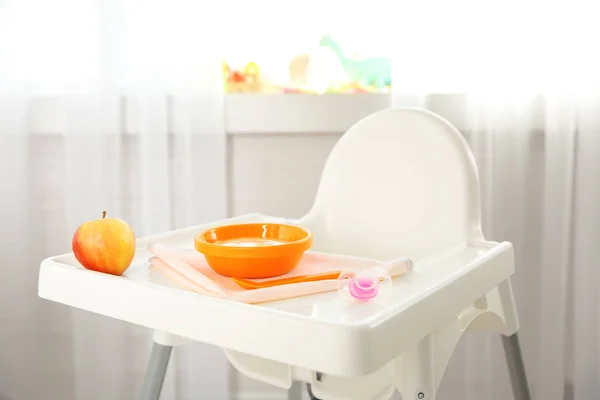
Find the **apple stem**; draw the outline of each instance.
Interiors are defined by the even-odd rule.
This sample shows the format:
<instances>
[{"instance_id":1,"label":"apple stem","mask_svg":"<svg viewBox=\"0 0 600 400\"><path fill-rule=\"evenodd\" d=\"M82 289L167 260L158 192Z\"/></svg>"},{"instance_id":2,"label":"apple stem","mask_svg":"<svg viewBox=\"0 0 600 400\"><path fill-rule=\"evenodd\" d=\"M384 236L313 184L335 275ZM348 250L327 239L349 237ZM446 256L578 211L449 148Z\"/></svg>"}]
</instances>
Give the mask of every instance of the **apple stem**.
<instances>
[{"instance_id":1,"label":"apple stem","mask_svg":"<svg viewBox=\"0 0 600 400\"><path fill-rule=\"evenodd\" d=\"M103 211L102 214L102 219L106 218L105 217L107 212L105 211Z\"/></svg>"}]
</instances>

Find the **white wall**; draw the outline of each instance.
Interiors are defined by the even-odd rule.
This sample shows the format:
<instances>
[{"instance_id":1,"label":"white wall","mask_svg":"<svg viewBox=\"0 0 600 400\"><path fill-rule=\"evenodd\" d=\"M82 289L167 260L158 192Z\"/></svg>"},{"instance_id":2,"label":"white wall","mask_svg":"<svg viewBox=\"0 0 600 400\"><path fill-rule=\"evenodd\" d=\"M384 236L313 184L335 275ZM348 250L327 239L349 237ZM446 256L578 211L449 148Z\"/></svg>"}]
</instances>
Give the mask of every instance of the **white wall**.
<instances>
[{"instance_id":1,"label":"white wall","mask_svg":"<svg viewBox=\"0 0 600 400\"><path fill-rule=\"evenodd\" d=\"M284 134L252 135L229 135L229 210L232 215L254 212L260 212L265 214L298 217L304 214L311 205L319 182L321 172L329 152L342 134Z\"/></svg>"}]
</instances>

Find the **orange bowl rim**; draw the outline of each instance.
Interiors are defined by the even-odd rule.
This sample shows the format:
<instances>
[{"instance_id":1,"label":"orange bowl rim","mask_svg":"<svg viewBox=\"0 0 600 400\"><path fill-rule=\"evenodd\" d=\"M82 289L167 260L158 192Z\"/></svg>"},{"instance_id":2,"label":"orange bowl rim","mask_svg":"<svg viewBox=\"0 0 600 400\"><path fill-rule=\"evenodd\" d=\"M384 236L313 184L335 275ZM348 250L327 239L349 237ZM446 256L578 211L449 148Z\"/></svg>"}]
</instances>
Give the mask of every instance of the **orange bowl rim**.
<instances>
[{"instance_id":1,"label":"orange bowl rim","mask_svg":"<svg viewBox=\"0 0 600 400\"><path fill-rule=\"evenodd\" d=\"M313 238L312 232L308 229L297 225L281 223L260 222L254 223L244 223L218 226L210 228L196 234L194 239L195 249L206 256L213 256L227 258L263 258L278 257L282 255L297 252L303 252L307 250L312 246ZM241 226L266 226L264 225L289 227L301 231L306 235L302 238L297 240L275 245L255 247L239 247L225 246L208 242L205 237L209 232L216 231L222 228L229 228Z\"/></svg>"}]
</instances>

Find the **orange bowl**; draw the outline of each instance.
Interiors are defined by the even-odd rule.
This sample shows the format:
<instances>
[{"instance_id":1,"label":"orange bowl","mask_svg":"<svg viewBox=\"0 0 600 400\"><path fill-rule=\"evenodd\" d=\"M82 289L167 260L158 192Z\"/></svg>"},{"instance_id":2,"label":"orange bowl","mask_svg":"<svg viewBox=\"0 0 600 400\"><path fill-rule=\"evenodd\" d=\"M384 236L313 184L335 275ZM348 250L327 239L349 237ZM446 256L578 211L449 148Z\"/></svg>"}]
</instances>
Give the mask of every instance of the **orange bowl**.
<instances>
[{"instance_id":1,"label":"orange bowl","mask_svg":"<svg viewBox=\"0 0 600 400\"><path fill-rule=\"evenodd\" d=\"M311 247L313 242L312 232L298 226L274 223L250 223L248 224L225 225L207 230L196 235L194 241L195 249L204 255L209 265L215 272L227 277L253 279L276 277L292 271L299 263L305 251Z\"/></svg>"}]
</instances>

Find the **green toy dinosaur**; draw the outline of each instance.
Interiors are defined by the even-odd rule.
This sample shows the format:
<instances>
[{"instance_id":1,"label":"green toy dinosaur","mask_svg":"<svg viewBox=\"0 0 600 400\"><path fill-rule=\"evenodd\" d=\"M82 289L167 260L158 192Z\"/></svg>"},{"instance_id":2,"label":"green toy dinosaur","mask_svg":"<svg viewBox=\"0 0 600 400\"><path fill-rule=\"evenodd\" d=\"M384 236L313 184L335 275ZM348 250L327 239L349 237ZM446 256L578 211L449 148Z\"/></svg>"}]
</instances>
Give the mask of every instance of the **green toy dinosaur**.
<instances>
[{"instance_id":1,"label":"green toy dinosaur","mask_svg":"<svg viewBox=\"0 0 600 400\"><path fill-rule=\"evenodd\" d=\"M387 58L370 58L363 60L352 59L345 56L338 43L328 36L323 36L320 41L320 46L327 47L336 53L344 69L352 81L357 82L364 85L371 86L381 89L391 85L391 61Z\"/></svg>"}]
</instances>

